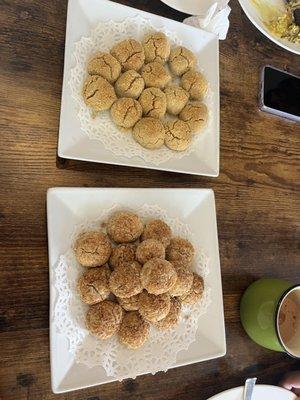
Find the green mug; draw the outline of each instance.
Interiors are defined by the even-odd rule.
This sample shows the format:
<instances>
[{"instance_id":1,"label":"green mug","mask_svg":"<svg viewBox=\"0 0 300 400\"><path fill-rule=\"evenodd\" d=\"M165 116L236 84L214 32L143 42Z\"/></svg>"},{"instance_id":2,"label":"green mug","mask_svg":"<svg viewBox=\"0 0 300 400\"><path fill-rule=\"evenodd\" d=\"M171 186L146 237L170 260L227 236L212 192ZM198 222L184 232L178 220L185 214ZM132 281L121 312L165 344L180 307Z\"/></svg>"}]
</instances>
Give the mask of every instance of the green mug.
<instances>
[{"instance_id":1,"label":"green mug","mask_svg":"<svg viewBox=\"0 0 300 400\"><path fill-rule=\"evenodd\" d=\"M285 352L294 357L300 358L300 284L294 286L289 282L283 280L270 278L262 278L249 286L243 295L241 300L240 309L241 322L246 332L251 339L258 344L266 348L277 351Z\"/></svg>"}]
</instances>

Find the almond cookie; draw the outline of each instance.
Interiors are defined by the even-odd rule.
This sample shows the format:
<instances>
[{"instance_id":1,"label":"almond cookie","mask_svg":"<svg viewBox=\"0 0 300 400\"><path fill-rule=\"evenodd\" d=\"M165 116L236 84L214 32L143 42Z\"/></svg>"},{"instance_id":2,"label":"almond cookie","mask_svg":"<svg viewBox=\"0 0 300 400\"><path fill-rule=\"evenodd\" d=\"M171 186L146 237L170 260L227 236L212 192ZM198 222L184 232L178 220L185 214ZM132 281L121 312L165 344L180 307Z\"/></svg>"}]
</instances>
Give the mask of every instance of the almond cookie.
<instances>
[{"instance_id":1,"label":"almond cookie","mask_svg":"<svg viewBox=\"0 0 300 400\"><path fill-rule=\"evenodd\" d=\"M172 234L171 229L164 221L157 219L153 220L150 220L150 221L146 223L144 230L141 237L142 241L148 239L154 239L160 241L165 247L169 245L171 238Z\"/></svg>"},{"instance_id":2,"label":"almond cookie","mask_svg":"<svg viewBox=\"0 0 300 400\"><path fill-rule=\"evenodd\" d=\"M192 286L193 282L193 272L188 269L184 267L182 268L174 267L176 271L177 275L177 280L175 284L168 293L173 297L182 296L188 293Z\"/></svg>"},{"instance_id":3,"label":"almond cookie","mask_svg":"<svg viewBox=\"0 0 300 400\"><path fill-rule=\"evenodd\" d=\"M186 239L179 237L173 237L170 242L169 246L166 249L166 259L172 263L173 261L177 262L181 262L183 266L187 266L191 264L192 263L195 252L194 248L191 242Z\"/></svg>"},{"instance_id":4,"label":"almond cookie","mask_svg":"<svg viewBox=\"0 0 300 400\"><path fill-rule=\"evenodd\" d=\"M180 86L176 85L172 85L167 87L166 87L164 91L166 96L167 108L167 112L172 115L178 115L186 105L189 99L189 93Z\"/></svg>"},{"instance_id":5,"label":"almond cookie","mask_svg":"<svg viewBox=\"0 0 300 400\"><path fill-rule=\"evenodd\" d=\"M147 239L139 244L137 247L136 254L136 258L141 264L145 264L148 261L153 258L159 258L164 259L165 257L165 248L162 243L154 239Z\"/></svg>"},{"instance_id":6,"label":"almond cookie","mask_svg":"<svg viewBox=\"0 0 300 400\"><path fill-rule=\"evenodd\" d=\"M156 87L162 89L168 84L171 79L171 77L167 71L161 63L157 62L151 62L147 64L142 68L141 74L144 79L146 88L147 87Z\"/></svg>"},{"instance_id":7,"label":"almond cookie","mask_svg":"<svg viewBox=\"0 0 300 400\"><path fill-rule=\"evenodd\" d=\"M126 243L135 241L139 238L143 231L143 224L140 218L135 214L131 212L126 212L118 212L113 215L108 221L107 226L107 232L110 238L117 243Z\"/></svg>"},{"instance_id":8,"label":"almond cookie","mask_svg":"<svg viewBox=\"0 0 300 400\"><path fill-rule=\"evenodd\" d=\"M192 135L189 127L187 123L181 120L177 119L178 120L169 120L164 123L165 127L165 145L172 150L177 151L183 151L188 148L192 141Z\"/></svg>"},{"instance_id":9,"label":"almond cookie","mask_svg":"<svg viewBox=\"0 0 300 400\"><path fill-rule=\"evenodd\" d=\"M113 248L109 261L110 266L114 269L123 266L124 264L129 263L135 261L136 245L134 244L129 243L127 244L122 244L118 245L114 248Z\"/></svg>"},{"instance_id":10,"label":"almond cookie","mask_svg":"<svg viewBox=\"0 0 300 400\"><path fill-rule=\"evenodd\" d=\"M160 118L164 116L166 112L167 103L166 102L166 94L159 89L155 87L151 87L144 90L139 98L139 102L142 108L144 115L149 117Z\"/></svg>"},{"instance_id":11,"label":"almond cookie","mask_svg":"<svg viewBox=\"0 0 300 400\"><path fill-rule=\"evenodd\" d=\"M170 310L171 301L169 294L165 293L166 294L155 295L151 294L144 290L139 297L139 312L145 320L154 323L161 320L166 317Z\"/></svg>"},{"instance_id":12,"label":"almond cookie","mask_svg":"<svg viewBox=\"0 0 300 400\"><path fill-rule=\"evenodd\" d=\"M133 129L133 137L141 146L151 150L160 148L164 144L165 134L165 129L161 121L157 119L150 117L146 117L139 120Z\"/></svg>"},{"instance_id":13,"label":"almond cookie","mask_svg":"<svg viewBox=\"0 0 300 400\"><path fill-rule=\"evenodd\" d=\"M110 110L112 119L115 124L126 129L133 127L142 116L142 107L138 101L131 98L124 97L119 99L114 102Z\"/></svg>"},{"instance_id":14,"label":"almond cookie","mask_svg":"<svg viewBox=\"0 0 300 400\"><path fill-rule=\"evenodd\" d=\"M127 298L123 298L117 297L117 300L124 310L129 311L137 311L139 308L139 300L140 294L138 294Z\"/></svg>"},{"instance_id":15,"label":"almond cookie","mask_svg":"<svg viewBox=\"0 0 300 400\"><path fill-rule=\"evenodd\" d=\"M118 78L121 72L121 66L118 60L110 54L101 52L94 57L89 61L87 66L87 70L90 75L97 75L101 76L109 82L114 83Z\"/></svg>"},{"instance_id":16,"label":"almond cookie","mask_svg":"<svg viewBox=\"0 0 300 400\"><path fill-rule=\"evenodd\" d=\"M110 293L109 284L110 271L109 266L105 265L100 267L88 269L79 279L77 285L78 292L80 297L83 302L90 305L98 303L104 300L108 297Z\"/></svg>"},{"instance_id":17,"label":"almond cookie","mask_svg":"<svg viewBox=\"0 0 300 400\"><path fill-rule=\"evenodd\" d=\"M179 118L184 121L189 125L192 134L193 133L200 133L207 123L208 117L208 112L207 108L205 104L200 102L195 102L191 103L188 103L184 108L179 115Z\"/></svg>"},{"instance_id":18,"label":"almond cookie","mask_svg":"<svg viewBox=\"0 0 300 400\"><path fill-rule=\"evenodd\" d=\"M138 294L142 291L141 276L140 278L141 272L141 265L135 261L130 263L125 264L121 267L116 269L111 273L109 281L109 287L111 291L115 296L123 298L128 298Z\"/></svg>"},{"instance_id":19,"label":"almond cookie","mask_svg":"<svg viewBox=\"0 0 300 400\"><path fill-rule=\"evenodd\" d=\"M88 311L86 315L86 324L87 328L92 334L98 338L103 339L107 339L114 335L114 333L118 330L123 316L123 312L122 308L118 304L108 300L105 300L97 304L90 306Z\"/></svg>"},{"instance_id":20,"label":"almond cookie","mask_svg":"<svg viewBox=\"0 0 300 400\"><path fill-rule=\"evenodd\" d=\"M203 100L203 99L207 93L208 89L208 84L206 79L203 74L193 69L191 69L185 73L182 77L181 83L183 88L190 94L190 98L194 100Z\"/></svg>"},{"instance_id":21,"label":"almond cookie","mask_svg":"<svg viewBox=\"0 0 300 400\"><path fill-rule=\"evenodd\" d=\"M144 89L145 85L144 79L142 77L139 73L134 70L129 70L120 75L120 76L116 82L115 85L115 90L118 96L121 97L128 97L136 99L138 98Z\"/></svg>"},{"instance_id":22,"label":"almond cookie","mask_svg":"<svg viewBox=\"0 0 300 400\"><path fill-rule=\"evenodd\" d=\"M139 42L134 39L127 39L118 43L112 48L110 52L120 63L124 71L129 70L134 70L138 71L143 65L145 60L145 56L143 47L140 42Z\"/></svg>"},{"instance_id":23,"label":"almond cookie","mask_svg":"<svg viewBox=\"0 0 300 400\"><path fill-rule=\"evenodd\" d=\"M99 231L89 231L81 234L77 239L74 246L74 250L77 261L84 267L96 267L105 264L108 260L111 254L112 246L107 236L103 233Z\"/></svg>"},{"instance_id":24,"label":"almond cookie","mask_svg":"<svg viewBox=\"0 0 300 400\"><path fill-rule=\"evenodd\" d=\"M171 50L170 56L169 59L169 65L171 72L177 76L181 76L182 75L189 70L189 69L194 67L196 63L196 58L194 54L189 50L183 46L179 46Z\"/></svg>"},{"instance_id":25,"label":"almond cookie","mask_svg":"<svg viewBox=\"0 0 300 400\"><path fill-rule=\"evenodd\" d=\"M168 60L170 53L170 45L169 41L167 37L164 33L160 32L154 32L156 33L151 33L145 36L143 43L144 50L145 54L145 62L151 62L155 61L157 62L164 63Z\"/></svg>"},{"instance_id":26,"label":"almond cookie","mask_svg":"<svg viewBox=\"0 0 300 400\"><path fill-rule=\"evenodd\" d=\"M94 76L89 76L86 80L84 84L83 91L83 97L85 102L87 106L91 108L97 112L110 109L110 108L117 97L113 86L105 79L97 75L92 75Z\"/></svg>"},{"instance_id":27,"label":"almond cookie","mask_svg":"<svg viewBox=\"0 0 300 400\"><path fill-rule=\"evenodd\" d=\"M196 302L200 300L203 294L204 288L204 283L203 278L198 275L195 273L193 273L193 283L190 290L189 290L187 294L184 295L179 297L180 301L184 304L191 305L195 304Z\"/></svg>"},{"instance_id":28,"label":"almond cookie","mask_svg":"<svg viewBox=\"0 0 300 400\"><path fill-rule=\"evenodd\" d=\"M153 258L144 264L141 274L141 279L142 285L149 293L157 295L164 293L169 292L175 284L177 279L177 275L176 271L170 262L159 258Z\"/></svg>"},{"instance_id":29,"label":"almond cookie","mask_svg":"<svg viewBox=\"0 0 300 400\"><path fill-rule=\"evenodd\" d=\"M150 333L150 327L149 323L143 320L137 311L132 311L125 314L119 329L118 335L120 342L130 349L137 349L141 347L146 342L149 337Z\"/></svg>"},{"instance_id":30,"label":"almond cookie","mask_svg":"<svg viewBox=\"0 0 300 400\"><path fill-rule=\"evenodd\" d=\"M166 317L159 321L154 323L155 327L159 330L162 331L174 328L178 325L180 315L181 307L181 301L175 298L171 298L171 301L170 310Z\"/></svg>"}]
</instances>

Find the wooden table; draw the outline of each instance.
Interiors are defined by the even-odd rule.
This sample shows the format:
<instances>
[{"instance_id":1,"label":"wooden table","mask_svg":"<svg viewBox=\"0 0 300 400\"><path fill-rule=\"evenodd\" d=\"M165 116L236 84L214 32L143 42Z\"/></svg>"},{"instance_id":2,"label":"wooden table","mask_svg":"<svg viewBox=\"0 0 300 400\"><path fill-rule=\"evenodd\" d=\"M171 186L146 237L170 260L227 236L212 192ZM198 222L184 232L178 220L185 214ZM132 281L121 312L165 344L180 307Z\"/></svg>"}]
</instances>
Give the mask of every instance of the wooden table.
<instances>
[{"instance_id":1,"label":"wooden table","mask_svg":"<svg viewBox=\"0 0 300 400\"><path fill-rule=\"evenodd\" d=\"M239 302L241 294L252 281L263 276L273 276L299 282L299 249L296 238L297 218L299 222L299 168L299 126L289 121L259 112L257 105L259 69L262 65L269 64L300 74L299 58L280 48L260 34L247 19L236 1L232 2L231 24L227 40L220 43L221 101L221 173L217 179L57 159L56 155L62 79L67 1L30 1L2 0L1 5L1 93L0 176L0 326L1 369L0 400L44 400L53 399L92 400L137 399L192 399L203 400L220 391L243 383L244 378L256 375L261 383L276 384L284 372L297 367L297 362L283 354L268 351L252 343L244 333L239 320ZM129 187L212 187L216 196L226 321L228 351L226 357L128 381L56 396L51 393L50 382L48 322L48 269L45 202L46 189L54 186ZM121 2L174 19L182 20L184 16L164 5L158 0L130 0Z\"/></svg>"}]
</instances>

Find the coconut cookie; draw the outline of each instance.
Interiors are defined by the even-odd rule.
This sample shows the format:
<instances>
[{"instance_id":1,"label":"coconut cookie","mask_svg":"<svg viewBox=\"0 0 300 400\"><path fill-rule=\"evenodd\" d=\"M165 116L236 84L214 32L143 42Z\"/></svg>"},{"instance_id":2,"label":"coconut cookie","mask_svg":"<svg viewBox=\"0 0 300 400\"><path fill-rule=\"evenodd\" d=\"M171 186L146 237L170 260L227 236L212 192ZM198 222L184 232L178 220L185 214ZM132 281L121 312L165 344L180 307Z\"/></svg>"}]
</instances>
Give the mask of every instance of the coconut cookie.
<instances>
[{"instance_id":1,"label":"coconut cookie","mask_svg":"<svg viewBox=\"0 0 300 400\"><path fill-rule=\"evenodd\" d=\"M117 243L126 243L135 241L139 238L143 231L143 224L139 216L131 212L126 212L116 212L113 216L109 218L107 225L107 232L110 238Z\"/></svg>"},{"instance_id":2,"label":"coconut cookie","mask_svg":"<svg viewBox=\"0 0 300 400\"><path fill-rule=\"evenodd\" d=\"M146 291L141 293L139 300L139 312L145 320L153 323L161 320L166 317L170 310L171 302L169 294L165 294L155 295L151 294Z\"/></svg>"},{"instance_id":3,"label":"coconut cookie","mask_svg":"<svg viewBox=\"0 0 300 400\"><path fill-rule=\"evenodd\" d=\"M157 295L165 293L171 290L175 284L177 279L177 275L176 271L170 262L159 258L153 258L144 264L141 274L141 279L142 285L149 293Z\"/></svg>"},{"instance_id":4,"label":"coconut cookie","mask_svg":"<svg viewBox=\"0 0 300 400\"><path fill-rule=\"evenodd\" d=\"M80 297L83 302L90 305L98 303L104 300L108 297L110 293L109 284L110 271L109 267L106 265L100 267L88 269L79 279L77 285L78 292Z\"/></svg>"},{"instance_id":5,"label":"coconut cookie","mask_svg":"<svg viewBox=\"0 0 300 400\"><path fill-rule=\"evenodd\" d=\"M173 298L172 297L171 301L169 313L166 316L166 317L154 323L155 327L159 330L163 331L166 330L171 329L177 326L179 321L181 308L181 303L179 299Z\"/></svg>"},{"instance_id":6,"label":"coconut cookie","mask_svg":"<svg viewBox=\"0 0 300 400\"><path fill-rule=\"evenodd\" d=\"M135 311L139 309L139 300L140 294L138 294L127 298L123 298L117 297L117 300L124 310L129 311Z\"/></svg>"},{"instance_id":7,"label":"coconut cookie","mask_svg":"<svg viewBox=\"0 0 300 400\"><path fill-rule=\"evenodd\" d=\"M157 219L153 220L150 220L150 221L146 223L144 230L141 237L142 241L148 239L154 239L160 241L165 247L169 245L171 239L172 233L171 229L164 221Z\"/></svg>"},{"instance_id":8,"label":"coconut cookie","mask_svg":"<svg viewBox=\"0 0 300 400\"><path fill-rule=\"evenodd\" d=\"M192 263L195 252L195 250L191 242L186 239L179 237L173 237L170 242L169 246L166 249L166 258L172 263L173 261L182 263L182 266L188 266Z\"/></svg>"},{"instance_id":9,"label":"coconut cookie","mask_svg":"<svg viewBox=\"0 0 300 400\"><path fill-rule=\"evenodd\" d=\"M123 298L129 298L138 294L142 291L141 276L141 265L135 261L131 263L125 264L120 268L115 269L110 276L109 283L109 287L111 291L115 296Z\"/></svg>"},{"instance_id":10,"label":"coconut cookie","mask_svg":"<svg viewBox=\"0 0 300 400\"><path fill-rule=\"evenodd\" d=\"M113 248L109 261L110 266L114 269L120 267L122 267L124 264L129 263L135 261L136 245L134 244L129 243L127 244L120 244L114 248Z\"/></svg>"},{"instance_id":11,"label":"coconut cookie","mask_svg":"<svg viewBox=\"0 0 300 400\"><path fill-rule=\"evenodd\" d=\"M141 243L137 246L136 255L137 260L142 264L146 264L145 263L153 258L159 258L164 259L165 257L165 248L162 243L154 239L147 239Z\"/></svg>"},{"instance_id":12,"label":"coconut cookie","mask_svg":"<svg viewBox=\"0 0 300 400\"><path fill-rule=\"evenodd\" d=\"M137 349L141 347L146 342L149 337L150 333L150 327L149 323L143 320L139 313L135 311L132 311L125 314L119 329L118 335L120 342L130 349Z\"/></svg>"},{"instance_id":13,"label":"coconut cookie","mask_svg":"<svg viewBox=\"0 0 300 400\"><path fill-rule=\"evenodd\" d=\"M186 294L179 297L179 298L183 304L192 305L194 304L201 299L203 294L204 288L204 283L203 278L198 275L194 273L193 274L193 282L191 288Z\"/></svg>"},{"instance_id":14,"label":"coconut cookie","mask_svg":"<svg viewBox=\"0 0 300 400\"><path fill-rule=\"evenodd\" d=\"M86 324L87 328L92 334L98 338L103 339L107 339L114 335L118 330L123 316L123 312L122 308L118 304L108 300L105 300L101 302L90 307L86 315Z\"/></svg>"},{"instance_id":15,"label":"coconut cookie","mask_svg":"<svg viewBox=\"0 0 300 400\"><path fill-rule=\"evenodd\" d=\"M96 267L105 264L108 260L111 254L112 246L107 236L103 233L99 231L89 231L81 234L77 239L74 246L74 250L77 261L84 267Z\"/></svg>"},{"instance_id":16,"label":"coconut cookie","mask_svg":"<svg viewBox=\"0 0 300 400\"><path fill-rule=\"evenodd\" d=\"M139 42L134 39L128 39L122 41L118 43L112 48L110 52L120 63L124 71L129 70L134 70L138 71L143 65L145 60L145 56L143 47L140 42Z\"/></svg>"}]
</instances>

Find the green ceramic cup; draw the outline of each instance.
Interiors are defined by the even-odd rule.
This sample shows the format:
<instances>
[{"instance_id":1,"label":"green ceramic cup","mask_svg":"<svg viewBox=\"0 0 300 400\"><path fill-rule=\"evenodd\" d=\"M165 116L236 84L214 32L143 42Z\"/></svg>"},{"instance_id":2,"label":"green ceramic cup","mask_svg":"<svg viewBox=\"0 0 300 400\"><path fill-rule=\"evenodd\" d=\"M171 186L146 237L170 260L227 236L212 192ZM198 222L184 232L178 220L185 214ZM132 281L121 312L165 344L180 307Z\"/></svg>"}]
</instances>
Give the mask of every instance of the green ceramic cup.
<instances>
[{"instance_id":1,"label":"green ceramic cup","mask_svg":"<svg viewBox=\"0 0 300 400\"><path fill-rule=\"evenodd\" d=\"M268 349L285 352L294 357L300 357L300 285L293 286L290 282L278 279L267 278L263 278L251 284L244 293L241 300L240 309L241 322L246 332L251 339L258 344ZM279 323L279 315L287 299L293 299L296 308L298 316L293 327L295 331L293 338L287 342L282 338L281 325Z\"/></svg>"}]
</instances>

